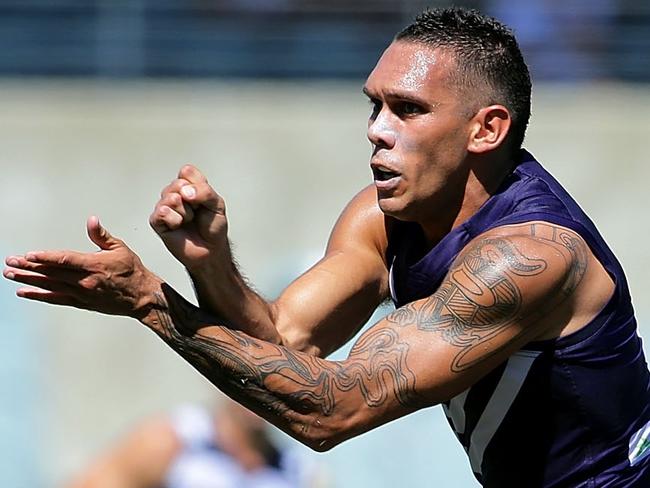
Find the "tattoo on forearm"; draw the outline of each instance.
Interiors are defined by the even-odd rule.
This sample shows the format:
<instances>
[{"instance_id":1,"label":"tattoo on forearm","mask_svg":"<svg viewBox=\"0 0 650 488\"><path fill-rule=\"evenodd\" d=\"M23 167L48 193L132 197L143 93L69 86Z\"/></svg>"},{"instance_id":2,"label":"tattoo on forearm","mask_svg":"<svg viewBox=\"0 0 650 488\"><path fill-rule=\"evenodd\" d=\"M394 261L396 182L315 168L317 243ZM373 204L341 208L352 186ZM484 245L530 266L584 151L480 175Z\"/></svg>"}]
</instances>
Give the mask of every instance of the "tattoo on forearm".
<instances>
[{"instance_id":1,"label":"tattoo on forearm","mask_svg":"<svg viewBox=\"0 0 650 488\"><path fill-rule=\"evenodd\" d=\"M522 318L522 289L528 277L535 277L546 272L554 261L528 257L517 239L496 237L483 239L466 250L455 262L441 286L430 298L406 305L388 316L385 323L369 329L357 342L346 360L337 362L325 360L253 338L242 332L222 325L214 325L214 320L192 305L165 284L158 300L153 328L168 344L225 393L291 433L295 433L296 423L306 432L312 425L319 425L322 417L332 415L345 397L354 396L369 408L381 408L393 404L411 410L431 404L417 389L413 358L409 358L410 344L403 336L403 328L416 326L418 330L435 333L458 349L450 367L452 372L461 372L485 360L496 352L488 343ZM567 261L569 269L558 299L571 295L584 276L588 253L585 244L579 237L565 230L527 224L528 234L535 242L550 246Z\"/></svg>"},{"instance_id":2,"label":"tattoo on forearm","mask_svg":"<svg viewBox=\"0 0 650 488\"><path fill-rule=\"evenodd\" d=\"M204 332L199 310L174 293L165 291L165 297L159 296L160 307L156 311L159 336L225 393L260 413L277 417L291 411L304 414L315 413L320 416L329 416L334 410L340 393L349 392L360 396L368 407L380 407L390 400L410 407L416 403L415 376L407 364L408 344L400 341L398 332L387 327L369 331L358 341L347 360L339 362L328 361L253 338L240 331L218 326Z\"/></svg>"},{"instance_id":3,"label":"tattoo on forearm","mask_svg":"<svg viewBox=\"0 0 650 488\"><path fill-rule=\"evenodd\" d=\"M415 325L420 330L437 332L444 340L460 349L451 366L451 371L460 372L486 359L497 351L481 354L481 349L486 343L505 331L519 318L522 301L520 288L515 277L542 275L549 266L545 259L532 259L524 255L509 238L486 238L475 245L450 269L447 278L436 292L423 302L408 304L388 316L387 320L399 326ZM586 269L587 253L583 240L566 231L552 226L552 238L535 236L535 224L528 224L530 235L555 248L562 247L571 255L568 276L562 287L561 292L564 298L570 295L580 283Z\"/></svg>"}]
</instances>

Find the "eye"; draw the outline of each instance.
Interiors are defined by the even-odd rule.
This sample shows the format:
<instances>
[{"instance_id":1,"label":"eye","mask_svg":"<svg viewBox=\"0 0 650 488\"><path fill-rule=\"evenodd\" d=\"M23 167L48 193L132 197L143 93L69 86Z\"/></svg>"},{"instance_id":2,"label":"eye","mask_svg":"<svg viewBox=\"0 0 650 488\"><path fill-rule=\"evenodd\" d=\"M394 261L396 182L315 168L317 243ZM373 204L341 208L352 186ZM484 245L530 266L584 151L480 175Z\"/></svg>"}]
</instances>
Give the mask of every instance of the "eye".
<instances>
[{"instance_id":1,"label":"eye","mask_svg":"<svg viewBox=\"0 0 650 488\"><path fill-rule=\"evenodd\" d=\"M397 108L399 114L407 116L420 114L424 113L424 108L419 105L415 103L411 102L401 102Z\"/></svg>"}]
</instances>

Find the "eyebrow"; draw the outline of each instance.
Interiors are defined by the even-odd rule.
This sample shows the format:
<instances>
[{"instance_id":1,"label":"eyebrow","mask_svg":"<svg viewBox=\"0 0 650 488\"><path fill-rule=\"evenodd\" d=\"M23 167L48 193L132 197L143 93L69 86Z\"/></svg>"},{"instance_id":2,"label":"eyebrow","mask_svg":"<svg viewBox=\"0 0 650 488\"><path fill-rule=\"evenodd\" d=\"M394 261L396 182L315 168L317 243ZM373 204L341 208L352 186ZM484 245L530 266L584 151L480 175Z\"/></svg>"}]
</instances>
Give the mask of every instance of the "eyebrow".
<instances>
[{"instance_id":1,"label":"eyebrow","mask_svg":"<svg viewBox=\"0 0 650 488\"><path fill-rule=\"evenodd\" d=\"M389 91L385 92L385 98L389 99L393 99L410 102L418 105L425 106L438 106L440 103L434 103L432 104L421 98L407 92L401 91ZM378 98L365 86L361 89L365 95L370 98Z\"/></svg>"}]
</instances>

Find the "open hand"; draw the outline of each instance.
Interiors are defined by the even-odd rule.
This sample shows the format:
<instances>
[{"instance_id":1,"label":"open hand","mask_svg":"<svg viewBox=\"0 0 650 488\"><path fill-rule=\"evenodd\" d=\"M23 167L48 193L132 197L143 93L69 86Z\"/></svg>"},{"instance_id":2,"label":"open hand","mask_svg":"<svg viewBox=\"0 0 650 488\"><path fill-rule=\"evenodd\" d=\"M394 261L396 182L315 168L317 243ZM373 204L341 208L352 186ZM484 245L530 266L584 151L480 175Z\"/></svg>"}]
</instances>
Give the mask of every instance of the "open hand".
<instances>
[{"instance_id":1,"label":"open hand","mask_svg":"<svg viewBox=\"0 0 650 488\"><path fill-rule=\"evenodd\" d=\"M17 292L18 296L32 300L96 311L108 314L129 316L140 319L147 313L155 300L154 295L160 288L161 280L145 268L138 256L122 241L111 236L106 229L101 226L97 217L90 217L87 222L87 232L91 241L99 247L99 252L85 253L73 251L44 251L30 252L22 256L10 256L6 258L6 267L3 273L5 278L30 286L18 288Z\"/></svg>"},{"instance_id":2,"label":"open hand","mask_svg":"<svg viewBox=\"0 0 650 488\"><path fill-rule=\"evenodd\" d=\"M185 165L179 172L177 178L164 188L150 218L150 225L161 238L167 248L188 270L192 271L202 267L210 260L221 257L230 260L227 237L227 224L225 202L208 183L206 177L193 165Z\"/></svg>"}]
</instances>

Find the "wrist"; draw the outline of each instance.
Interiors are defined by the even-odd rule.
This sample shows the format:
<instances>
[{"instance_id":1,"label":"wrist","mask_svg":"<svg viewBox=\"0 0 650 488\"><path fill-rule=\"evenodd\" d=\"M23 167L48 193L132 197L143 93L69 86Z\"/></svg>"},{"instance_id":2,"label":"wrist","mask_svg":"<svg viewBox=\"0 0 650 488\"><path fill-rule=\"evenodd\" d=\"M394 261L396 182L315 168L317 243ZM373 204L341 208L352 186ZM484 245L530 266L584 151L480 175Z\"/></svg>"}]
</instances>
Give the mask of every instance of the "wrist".
<instances>
[{"instance_id":1,"label":"wrist","mask_svg":"<svg viewBox=\"0 0 650 488\"><path fill-rule=\"evenodd\" d=\"M214 253L215 258L189 266L185 266L187 271L194 284L195 288L199 294L203 294L220 296L237 287L239 273L229 251L226 253Z\"/></svg>"},{"instance_id":2,"label":"wrist","mask_svg":"<svg viewBox=\"0 0 650 488\"><path fill-rule=\"evenodd\" d=\"M228 272L234 268L234 265L229 244L226 240L225 244L206 249L204 253L198 255L195 259L187 260L183 263L187 271L193 276L211 278L209 277L220 276Z\"/></svg>"},{"instance_id":3,"label":"wrist","mask_svg":"<svg viewBox=\"0 0 650 488\"><path fill-rule=\"evenodd\" d=\"M178 333L185 336L190 336L206 324L214 323L213 319L205 314L198 308L190 303L166 283L158 280L146 299L144 299L137 318L140 322L162 338L171 339Z\"/></svg>"},{"instance_id":4,"label":"wrist","mask_svg":"<svg viewBox=\"0 0 650 488\"><path fill-rule=\"evenodd\" d=\"M156 312L167 308L167 304L162 289L163 280L152 273L145 273L140 280L140 285L137 296L135 299L131 317L149 326L152 318L155 318Z\"/></svg>"}]
</instances>

